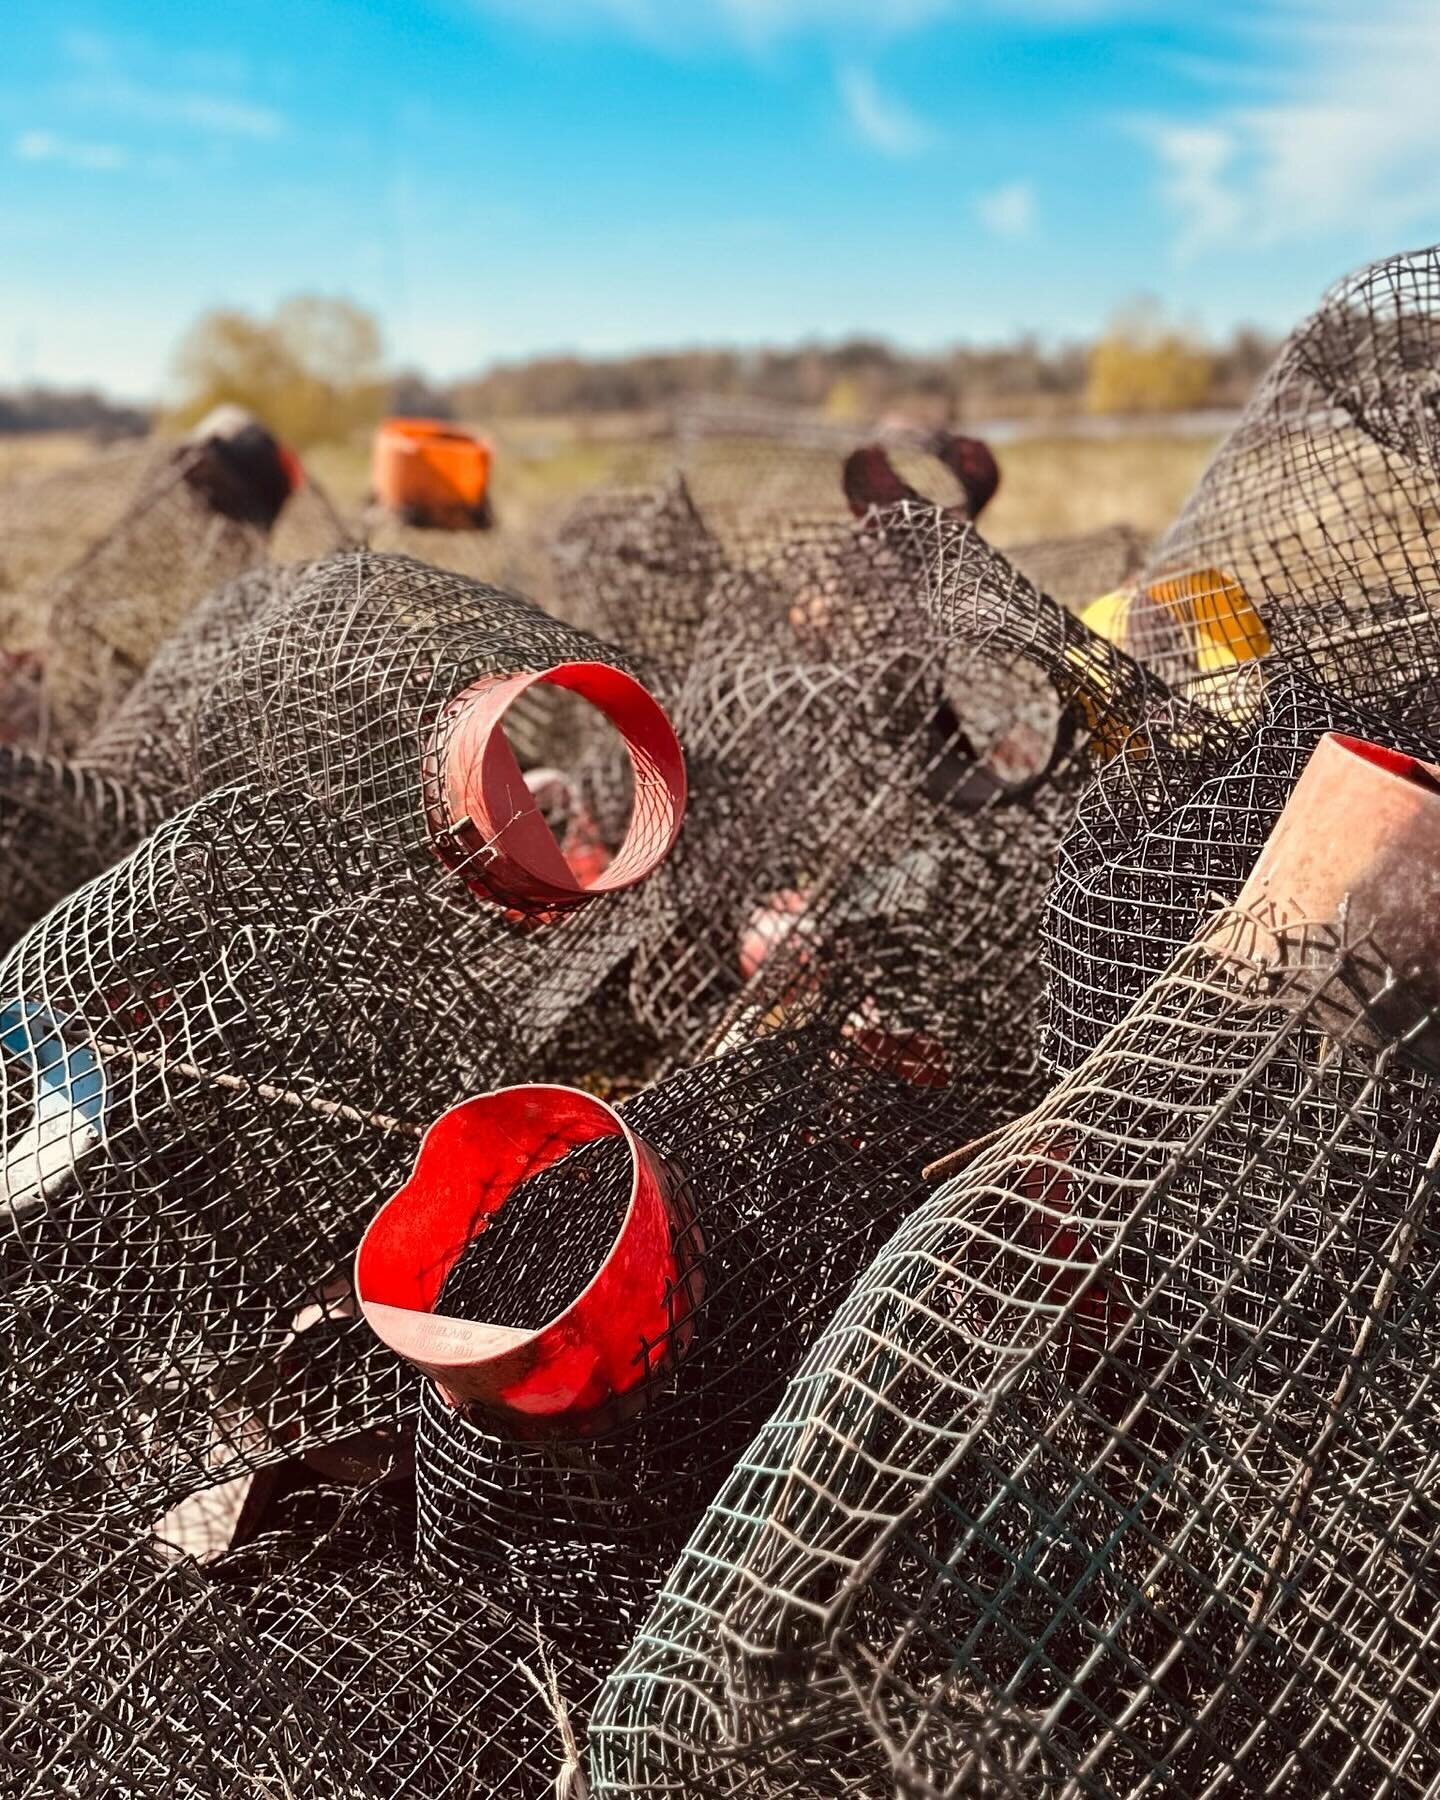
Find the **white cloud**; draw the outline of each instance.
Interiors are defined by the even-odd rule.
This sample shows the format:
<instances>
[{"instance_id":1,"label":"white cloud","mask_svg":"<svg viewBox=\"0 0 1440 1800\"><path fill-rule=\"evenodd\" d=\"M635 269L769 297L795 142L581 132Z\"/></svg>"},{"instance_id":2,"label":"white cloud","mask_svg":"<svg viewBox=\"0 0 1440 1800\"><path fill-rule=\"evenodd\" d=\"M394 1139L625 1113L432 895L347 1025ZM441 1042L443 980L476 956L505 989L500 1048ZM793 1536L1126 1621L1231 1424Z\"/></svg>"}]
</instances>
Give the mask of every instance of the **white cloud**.
<instances>
[{"instance_id":1,"label":"white cloud","mask_svg":"<svg viewBox=\"0 0 1440 1800\"><path fill-rule=\"evenodd\" d=\"M282 136L288 123L279 112L242 92L217 91L194 84L207 73L226 77L232 86L240 86L244 68L140 43L123 43L92 32L70 31L62 39L62 47L75 72L60 88L58 98L70 109L154 128L183 130L216 136L269 140Z\"/></svg>"},{"instance_id":2,"label":"white cloud","mask_svg":"<svg viewBox=\"0 0 1440 1800\"><path fill-rule=\"evenodd\" d=\"M808 33L831 40L893 37L959 13L959 0L845 0L471 0L478 10L501 13L531 25L564 30L598 26L614 28L651 45L675 48L718 38L760 50L785 38Z\"/></svg>"},{"instance_id":3,"label":"white cloud","mask_svg":"<svg viewBox=\"0 0 1440 1800\"><path fill-rule=\"evenodd\" d=\"M1162 189L1177 219L1176 251L1182 258L1231 247L1269 248L1357 228L1387 234L1440 225L1440 13L1433 0L1377 0L1361 14L1345 0L1293 0L1252 28L1261 65L1273 73L1266 87L1256 94L1251 65L1245 101L1197 110L1192 118L1142 121L1140 129L1159 159Z\"/></svg>"},{"instance_id":4,"label":"white cloud","mask_svg":"<svg viewBox=\"0 0 1440 1800\"><path fill-rule=\"evenodd\" d=\"M52 163L87 172L120 172L130 167L131 158L128 150L116 144L83 141L50 131L36 129L23 132L14 140L13 151L18 160L36 163Z\"/></svg>"},{"instance_id":5,"label":"white cloud","mask_svg":"<svg viewBox=\"0 0 1440 1800\"><path fill-rule=\"evenodd\" d=\"M885 155L898 158L917 155L936 143L935 130L900 101L881 92L870 72L856 65L840 70L837 76L837 86L851 125L864 142Z\"/></svg>"},{"instance_id":6,"label":"white cloud","mask_svg":"<svg viewBox=\"0 0 1440 1800\"><path fill-rule=\"evenodd\" d=\"M1034 189L1030 183L1016 180L1002 185L978 198L975 204L975 211L982 225L996 237L1018 240L1029 236L1035 223L1036 205Z\"/></svg>"}]
</instances>

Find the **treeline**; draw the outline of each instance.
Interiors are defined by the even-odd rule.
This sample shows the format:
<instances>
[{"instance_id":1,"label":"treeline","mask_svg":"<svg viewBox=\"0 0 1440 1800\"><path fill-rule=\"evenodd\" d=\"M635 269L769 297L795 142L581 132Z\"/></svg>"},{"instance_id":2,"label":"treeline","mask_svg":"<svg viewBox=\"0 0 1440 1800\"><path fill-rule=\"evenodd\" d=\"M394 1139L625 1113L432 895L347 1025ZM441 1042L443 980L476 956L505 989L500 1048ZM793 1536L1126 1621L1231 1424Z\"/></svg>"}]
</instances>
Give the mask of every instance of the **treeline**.
<instances>
[{"instance_id":1,"label":"treeline","mask_svg":"<svg viewBox=\"0 0 1440 1800\"><path fill-rule=\"evenodd\" d=\"M1044 418L1085 411L1103 414L1162 413L1241 405L1274 355L1274 341L1242 328L1217 345L1168 323L1157 306L1143 303L1118 316L1097 341L1047 346L1028 336L1006 345L911 354L875 337L759 349L691 348L612 357L550 356L498 364L472 377L446 383L387 367L377 320L347 300L305 294L284 301L266 318L229 308L204 315L186 332L173 363L180 403L166 415L169 425L188 425L223 401L249 406L296 448L356 435L386 411L480 421L539 415L641 415L659 422L689 402L703 399L801 409L848 422L897 417L921 426L1005 416ZM112 437L144 431L152 421L143 410L114 403L92 390L70 393L36 386L0 399L0 433L65 429Z\"/></svg>"},{"instance_id":2,"label":"treeline","mask_svg":"<svg viewBox=\"0 0 1440 1800\"><path fill-rule=\"evenodd\" d=\"M150 428L151 416L142 409L114 402L93 389L70 391L43 386L30 386L14 392L0 392L0 435L63 430L89 433L99 439L109 440L142 434Z\"/></svg>"},{"instance_id":3,"label":"treeline","mask_svg":"<svg viewBox=\"0 0 1440 1800\"><path fill-rule=\"evenodd\" d=\"M1043 414L1079 411L1170 410L1180 406L1241 405L1274 353L1274 341L1251 329L1240 330L1214 347L1133 317L1118 325L1097 343L1045 347L1032 337L996 347L959 347L936 353L913 355L875 338L757 350L691 349L604 358L553 356L500 364L431 395L467 419L510 415L665 411L702 396L806 408L844 417L873 418L894 410L938 419L976 418L997 413Z\"/></svg>"}]
</instances>

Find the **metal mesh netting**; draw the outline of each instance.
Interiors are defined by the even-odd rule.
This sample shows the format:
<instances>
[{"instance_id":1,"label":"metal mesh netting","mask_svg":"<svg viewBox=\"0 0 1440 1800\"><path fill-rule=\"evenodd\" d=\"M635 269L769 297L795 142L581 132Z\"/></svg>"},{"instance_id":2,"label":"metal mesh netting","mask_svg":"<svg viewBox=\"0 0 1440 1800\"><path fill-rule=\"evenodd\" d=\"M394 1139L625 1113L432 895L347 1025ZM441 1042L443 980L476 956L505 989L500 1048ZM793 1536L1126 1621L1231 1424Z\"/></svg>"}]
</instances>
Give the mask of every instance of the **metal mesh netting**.
<instances>
[{"instance_id":1,"label":"metal mesh netting","mask_svg":"<svg viewBox=\"0 0 1440 1800\"><path fill-rule=\"evenodd\" d=\"M192 795L193 739L200 709L211 687L224 675L238 644L272 602L284 596L309 565L267 564L222 584L201 598L162 642L143 673L116 708L84 742L77 757L86 767L101 770L143 793L167 811L178 810Z\"/></svg>"},{"instance_id":2,"label":"metal mesh netting","mask_svg":"<svg viewBox=\"0 0 1440 1800\"><path fill-rule=\"evenodd\" d=\"M555 566L556 610L563 616L644 658L668 698L684 676L719 577L726 567L725 554L696 509L682 475L653 490L599 492L579 502L559 524L548 550Z\"/></svg>"},{"instance_id":3,"label":"metal mesh netting","mask_svg":"<svg viewBox=\"0 0 1440 1800\"><path fill-rule=\"evenodd\" d=\"M1136 602L1124 623L1126 646L1175 683L1206 657L1238 582L1264 622L1259 642L1313 676L1362 701L1411 689L1423 710L1437 667L1434 585L1436 530L1440 523L1440 477L1436 477L1436 366L1440 359L1440 249L1389 258L1341 281L1290 338L1180 516L1151 553L1144 580L1161 588L1161 604ZM1433 712L1416 721L1433 731Z\"/></svg>"},{"instance_id":4,"label":"metal mesh netting","mask_svg":"<svg viewBox=\"0 0 1440 1800\"><path fill-rule=\"evenodd\" d=\"M267 564L225 584L200 600L166 638L143 673L97 730L85 738L69 761L0 747L0 843L6 851L0 873L0 951L8 950L50 907L129 852L160 818L183 807L190 790L191 743L200 704L254 615L289 584L291 570Z\"/></svg>"},{"instance_id":5,"label":"metal mesh netting","mask_svg":"<svg viewBox=\"0 0 1440 1800\"><path fill-rule=\"evenodd\" d=\"M449 703L479 679L593 658L626 668L626 653L550 616L523 597L408 558L361 550L328 559L300 571L234 648L220 679L207 694L197 733L192 780L197 790L258 777L266 787L309 794L335 813L412 849L429 865L432 858L423 775L428 747ZM586 708L565 708L561 694L539 692L506 718L506 731L522 764L563 763L576 751Z\"/></svg>"},{"instance_id":6,"label":"metal mesh netting","mask_svg":"<svg viewBox=\"0 0 1440 1800\"><path fill-rule=\"evenodd\" d=\"M0 966L0 1134L4 1143L4 1274L13 1323L17 1283L35 1350L10 1361L5 1404L26 1410L29 1392L75 1370L77 1389L52 1460L79 1478L97 1475L152 1507L253 1465L393 1421L402 1404L400 1374L351 1317L347 1267L364 1219L409 1163L421 1125L463 1093L506 1077L515 1046L495 1024L506 1016L467 949L475 912L419 884L400 857L357 832L338 835L312 804L231 788L163 824L131 857L56 908Z\"/></svg>"},{"instance_id":7,"label":"metal mesh netting","mask_svg":"<svg viewBox=\"0 0 1440 1800\"><path fill-rule=\"evenodd\" d=\"M244 1793L348 1797L362 1792L350 1747L273 1658L263 1656L237 1609L189 1563L163 1563L152 1544L84 1511L45 1513L0 1503L0 1596L5 1622L0 1654L0 1766L5 1792L19 1800L59 1797L206 1797Z\"/></svg>"},{"instance_id":8,"label":"metal mesh netting","mask_svg":"<svg viewBox=\"0 0 1440 1800\"><path fill-rule=\"evenodd\" d=\"M632 721L649 702L627 690L625 738L599 711L593 683L563 674L570 665L598 666L602 684L628 679L629 656L511 594L401 558L360 551L301 570L234 648L200 708L191 781L199 792L229 780L248 780L313 799L342 831L358 828L393 847L427 883L439 882L437 856L456 873L446 889L452 906L468 910L465 953L477 978L487 982L514 1037L506 1054L541 1053L629 952L639 915L624 888L669 842L682 804ZM515 756L513 815L491 817L488 829L459 809L468 777L451 779L450 766L482 767L465 696L518 671L559 675L527 686L504 712L503 739ZM529 900L500 878L509 844L535 809L556 845L540 847L547 870L558 852L604 893L594 905L576 910L563 895L552 907ZM600 792L611 802L601 811L590 800Z\"/></svg>"},{"instance_id":9,"label":"metal mesh netting","mask_svg":"<svg viewBox=\"0 0 1440 1800\"><path fill-rule=\"evenodd\" d=\"M33 591L58 574L118 522L143 485L154 455L151 445L123 444L102 449L72 465L38 474L22 475L0 484L0 586L8 632L15 626L16 597Z\"/></svg>"},{"instance_id":10,"label":"metal mesh netting","mask_svg":"<svg viewBox=\"0 0 1440 1800\"><path fill-rule=\"evenodd\" d=\"M862 440L876 456L875 475L910 485L914 501L926 497L938 504L978 515L999 478L987 451L973 472L961 477L962 463L949 467L942 452L946 444L976 445L976 440L954 438L948 433L882 425L863 428L760 403L695 402L676 416L680 467L697 509L724 544L764 526L839 517L849 510L841 470Z\"/></svg>"},{"instance_id":11,"label":"metal mesh netting","mask_svg":"<svg viewBox=\"0 0 1440 1800\"><path fill-rule=\"evenodd\" d=\"M1087 532L1026 542L1006 547L1005 555L1038 589L1074 611L1125 585L1138 576L1147 559L1147 541L1133 526L1117 524Z\"/></svg>"},{"instance_id":12,"label":"metal mesh netting","mask_svg":"<svg viewBox=\"0 0 1440 1800\"><path fill-rule=\"evenodd\" d=\"M237 437L210 437L159 450L133 450L35 482L19 483L0 503L13 526L0 525L0 553L11 589L5 600L13 640L32 642L44 659L45 743L70 752L127 691L159 644L201 594L271 555L270 528L283 516L290 553L317 553L343 538L343 529L325 497L310 484L290 495L274 442L264 433L260 472L234 460ZM62 560L53 553L57 543L72 549ZM58 511L65 521L57 531L51 522Z\"/></svg>"},{"instance_id":13,"label":"metal mesh netting","mask_svg":"<svg viewBox=\"0 0 1440 1800\"><path fill-rule=\"evenodd\" d=\"M570 1714L589 1703L598 1684L597 1674L565 1658L529 1617L512 1617L482 1594L468 1594L415 1568L410 1542L414 1517L384 1494L372 1492L337 1505L335 1494L300 1490L275 1512L264 1535L215 1563L213 1573L252 1631L257 1651L281 1680L295 1686L350 1750L356 1791L371 1800L536 1795L551 1790L556 1774L579 1765Z\"/></svg>"},{"instance_id":14,"label":"metal mesh netting","mask_svg":"<svg viewBox=\"0 0 1440 1800\"><path fill-rule=\"evenodd\" d=\"M1081 1068L908 1218L818 1340L770 1423L739 1460L602 1698L591 1736L598 1793L875 1794L1426 1793L1435 1781L1435 1483L1433 1194L1440 1102L1433 1084L1359 1023L1351 954L1334 936L1306 939L1303 976L1250 962L1223 941L1188 951ZM1257 927L1241 918L1227 932L1240 945Z\"/></svg>"},{"instance_id":15,"label":"metal mesh netting","mask_svg":"<svg viewBox=\"0 0 1440 1800\"><path fill-rule=\"evenodd\" d=\"M156 810L145 796L93 768L0 745L0 954L9 949L52 904L124 854L153 822Z\"/></svg>"},{"instance_id":16,"label":"metal mesh netting","mask_svg":"<svg viewBox=\"0 0 1440 1800\"><path fill-rule=\"evenodd\" d=\"M1167 705L1163 691L1127 658L1037 592L976 534L931 510L905 505L872 515L866 524L795 528L719 581L675 715L692 774L692 809L681 844L638 897L645 916L632 976L636 1012L676 1054L694 1054L739 1010L756 1019L791 1006L831 977L854 981L878 1029L948 1042L956 1024L946 1013L959 914L968 953L1009 981L1038 977L1036 920L1056 843L1085 779L1130 724ZM1223 727L1196 712L1189 726L1201 744Z\"/></svg>"},{"instance_id":17,"label":"metal mesh netting","mask_svg":"<svg viewBox=\"0 0 1440 1800\"><path fill-rule=\"evenodd\" d=\"M524 1613L537 1610L557 1644L601 1668L618 1653L683 1538L740 1448L757 1427L819 1322L917 1195L918 1168L957 1133L988 1129L1027 1096L1027 1066L1001 1031L944 1078L911 1081L878 1065L852 1037L817 1022L671 1076L624 1106L623 1118L683 1184L682 1268L700 1270L649 1352L652 1371L627 1410L640 1413L602 1431L556 1423L542 1441L530 1441L486 1412L457 1412L429 1388L422 1404L417 1456L421 1560ZM614 1139L577 1149L520 1184L491 1224L460 1256L442 1291L445 1314L515 1328L549 1319L586 1286L610 1246L628 1187L629 1161Z\"/></svg>"}]
</instances>

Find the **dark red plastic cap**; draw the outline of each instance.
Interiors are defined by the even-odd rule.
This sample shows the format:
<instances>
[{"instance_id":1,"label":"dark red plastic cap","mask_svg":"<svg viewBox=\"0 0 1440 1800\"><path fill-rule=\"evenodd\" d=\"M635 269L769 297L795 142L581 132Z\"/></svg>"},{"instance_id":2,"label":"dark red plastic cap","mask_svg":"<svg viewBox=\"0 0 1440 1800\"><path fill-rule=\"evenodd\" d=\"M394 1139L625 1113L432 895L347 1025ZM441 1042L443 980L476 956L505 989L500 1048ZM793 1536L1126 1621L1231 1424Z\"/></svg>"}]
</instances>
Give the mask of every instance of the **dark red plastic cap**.
<instances>
[{"instance_id":1,"label":"dark red plastic cap","mask_svg":"<svg viewBox=\"0 0 1440 1800\"><path fill-rule=\"evenodd\" d=\"M687 797L686 761L666 712L640 683L620 669L597 662L574 662L543 671L482 678L451 700L438 722L425 769L428 817L437 853L478 892L521 909L564 908L635 885L652 873L672 849L683 819ZM580 867L566 858L525 782L503 728L504 713L529 689L543 684L566 689L588 701L614 725L625 745L633 771L634 799L625 835L614 857L601 868L593 857Z\"/></svg>"},{"instance_id":2,"label":"dark red plastic cap","mask_svg":"<svg viewBox=\"0 0 1440 1800\"><path fill-rule=\"evenodd\" d=\"M582 1432L624 1415L626 1395L639 1402L644 1381L684 1353L703 1288L699 1236L682 1182L609 1106L588 1094L562 1086L524 1085L472 1098L447 1111L426 1133L410 1180L384 1205L363 1238L356 1260L356 1294L363 1314L380 1339L431 1377L447 1398L508 1416L524 1430ZM518 1185L583 1145L610 1136L624 1140L634 1169L629 1202L613 1244L597 1272L561 1313L526 1330L469 1321L434 1312L450 1270Z\"/></svg>"}]
</instances>

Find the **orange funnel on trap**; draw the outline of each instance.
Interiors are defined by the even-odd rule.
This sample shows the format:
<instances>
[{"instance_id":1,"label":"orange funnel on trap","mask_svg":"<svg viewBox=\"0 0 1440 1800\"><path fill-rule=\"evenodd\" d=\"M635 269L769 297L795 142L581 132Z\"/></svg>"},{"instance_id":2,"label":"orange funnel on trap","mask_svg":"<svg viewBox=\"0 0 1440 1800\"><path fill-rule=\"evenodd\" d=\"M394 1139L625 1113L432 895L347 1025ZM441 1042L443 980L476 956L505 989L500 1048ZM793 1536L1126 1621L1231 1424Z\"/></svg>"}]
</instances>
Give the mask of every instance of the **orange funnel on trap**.
<instances>
[{"instance_id":1,"label":"orange funnel on trap","mask_svg":"<svg viewBox=\"0 0 1440 1800\"><path fill-rule=\"evenodd\" d=\"M381 1340L432 1378L451 1402L477 1405L504 1416L523 1435L585 1431L611 1423L642 1403L644 1382L685 1353L702 1290L699 1234L681 1178L608 1105L583 1092L559 1086L525 1085L473 1098L449 1110L427 1132L410 1179L384 1206L365 1234L357 1256L355 1286L362 1313ZM559 1314L525 1329L462 1319L435 1312L447 1279L464 1251L484 1233L519 1185L555 1165L580 1147L607 1138L620 1139L628 1153L631 1174L628 1205L599 1268Z\"/></svg>"},{"instance_id":2,"label":"orange funnel on trap","mask_svg":"<svg viewBox=\"0 0 1440 1800\"><path fill-rule=\"evenodd\" d=\"M445 529L467 529L486 522L492 452L488 443L444 421L396 417L383 422L375 436L372 453L372 488L381 505L416 524Z\"/></svg>"}]
</instances>

